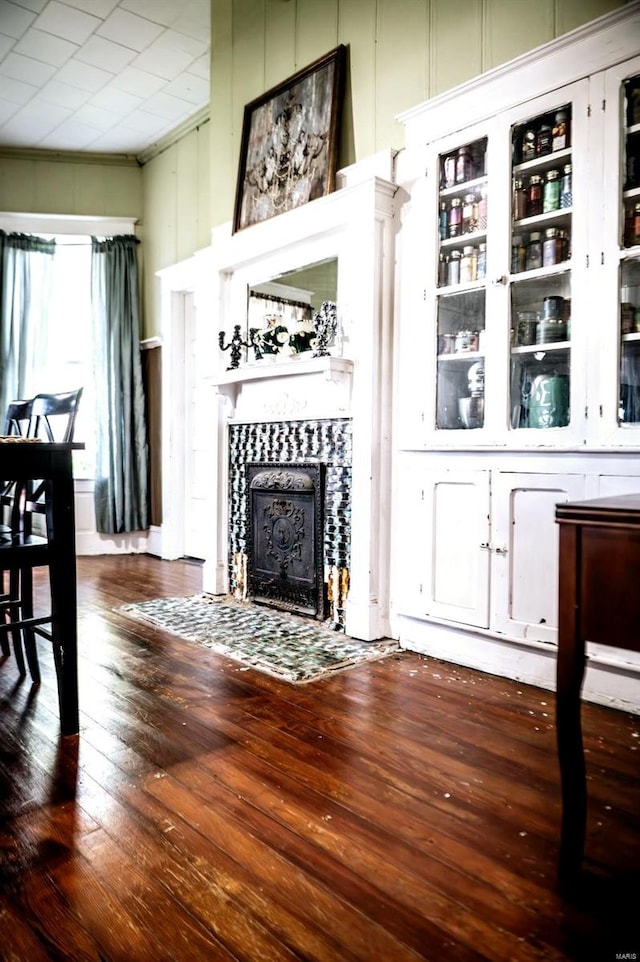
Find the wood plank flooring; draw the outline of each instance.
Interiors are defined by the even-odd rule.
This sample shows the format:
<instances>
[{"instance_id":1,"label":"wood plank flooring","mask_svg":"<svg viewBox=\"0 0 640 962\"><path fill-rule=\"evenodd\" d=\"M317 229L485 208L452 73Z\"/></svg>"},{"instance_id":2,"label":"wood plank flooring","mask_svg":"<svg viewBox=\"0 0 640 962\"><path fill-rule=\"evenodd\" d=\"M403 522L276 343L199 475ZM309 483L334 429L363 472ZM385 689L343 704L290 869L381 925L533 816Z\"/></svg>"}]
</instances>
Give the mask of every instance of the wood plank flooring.
<instances>
[{"instance_id":1,"label":"wood plank flooring","mask_svg":"<svg viewBox=\"0 0 640 962\"><path fill-rule=\"evenodd\" d=\"M0 959L7 962L159 962L241 962L311 960L322 962L504 962L608 960L640 954L640 926L636 920L640 877L640 822L638 778L640 718L587 704L583 711L589 782L589 817L584 882L571 900L556 891L556 864L560 811L553 694L406 652L301 687L279 682L115 611L123 603L200 591L201 569L184 561L164 562L144 556L79 558L81 735L61 740L51 652L40 642L43 683L38 691L19 681L13 658L0 664Z\"/></svg>"}]
</instances>

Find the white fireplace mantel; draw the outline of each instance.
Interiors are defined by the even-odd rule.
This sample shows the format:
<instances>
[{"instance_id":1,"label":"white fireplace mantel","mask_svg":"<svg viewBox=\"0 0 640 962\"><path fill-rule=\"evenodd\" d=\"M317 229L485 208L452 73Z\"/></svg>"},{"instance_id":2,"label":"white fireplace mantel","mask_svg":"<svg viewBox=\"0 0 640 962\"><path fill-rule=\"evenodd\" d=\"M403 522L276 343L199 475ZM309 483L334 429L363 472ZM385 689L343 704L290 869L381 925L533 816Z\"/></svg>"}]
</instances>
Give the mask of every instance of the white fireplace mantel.
<instances>
[{"instance_id":1,"label":"white fireplace mantel","mask_svg":"<svg viewBox=\"0 0 640 962\"><path fill-rule=\"evenodd\" d=\"M352 488L349 587L346 609L346 633L366 641L389 636L389 565L393 333L392 322L395 243L393 156L390 151L338 173L338 191L234 234L228 224L213 230L211 245L185 263L162 271L163 354L167 362L163 375L163 477L170 479L163 505L163 557L180 557L181 532L180 491L184 490L185 330L182 293L192 290L195 309L195 339L189 350L196 368L196 409L206 421L207 450L198 452L199 464L208 470L201 521L210 547L203 569L203 590L222 595L229 589L229 542L228 483L229 429L234 424L330 418L350 419ZM247 291L287 272L329 259L337 259L337 303L341 340L333 356L316 358L303 355L273 362L263 359L232 371L224 370L230 358L217 347L217 334L247 320Z\"/></svg>"},{"instance_id":2,"label":"white fireplace mantel","mask_svg":"<svg viewBox=\"0 0 640 962\"><path fill-rule=\"evenodd\" d=\"M330 356L315 357L300 354L279 362L271 362L266 359L216 376L211 380L218 393L227 399L227 416L230 423L282 420L294 420L304 418L337 418L351 416L352 375L355 362L346 358Z\"/></svg>"}]
</instances>

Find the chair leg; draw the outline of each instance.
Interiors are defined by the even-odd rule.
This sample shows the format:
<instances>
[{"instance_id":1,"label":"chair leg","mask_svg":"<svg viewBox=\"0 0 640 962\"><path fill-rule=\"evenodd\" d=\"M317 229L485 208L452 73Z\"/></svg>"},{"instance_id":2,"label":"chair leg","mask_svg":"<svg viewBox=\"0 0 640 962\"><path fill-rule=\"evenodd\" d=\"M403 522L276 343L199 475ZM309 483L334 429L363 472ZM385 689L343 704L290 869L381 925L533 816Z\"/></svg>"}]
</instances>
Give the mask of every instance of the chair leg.
<instances>
[{"instance_id":1,"label":"chair leg","mask_svg":"<svg viewBox=\"0 0 640 962\"><path fill-rule=\"evenodd\" d=\"M10 624L19 621L20 617L20 579L18 570L13 570L10 572L9 585L9 602L6 608ZM22 633L20 627L14 627L9 630L13 644L14 653L20 677L24 677L26 673L25 663L22 642Z\"/></svg>"},{"instance_id":2,"label":"chair leg","mask_svg":"<svg viewBox=\"0 0 640 962\"><path fill-rule=\"evenodd\" d=\"M20 571L20 591L22 618L28 619L33 617L33 573L31 568L25 568ZM34 684L38 684L41 680L34 629L30 628L23 628L24 646L31 677Z\"/></svg>"},{"instance_id":3,"label":"chair leg","mask_svg":"<svg viewBox=\"0 0 640 962\"><path fill-rule=\"evenodd\" d=\"M0 650L4 659L10 657L10 647L8 637L6 632L2 631L0 634ZM7 600L4 586L5 582L5 572L0 570L0 595L2 595L2 601Z\"/></svg>"}]
</instances>

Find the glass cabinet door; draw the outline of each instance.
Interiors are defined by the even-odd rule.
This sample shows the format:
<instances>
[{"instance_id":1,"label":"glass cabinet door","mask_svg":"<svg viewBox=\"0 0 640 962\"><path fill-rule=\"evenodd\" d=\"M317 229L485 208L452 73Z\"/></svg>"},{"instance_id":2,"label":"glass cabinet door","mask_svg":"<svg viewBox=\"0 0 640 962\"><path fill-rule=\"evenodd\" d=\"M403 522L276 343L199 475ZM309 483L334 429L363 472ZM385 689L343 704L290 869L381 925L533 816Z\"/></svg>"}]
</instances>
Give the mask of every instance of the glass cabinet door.
<instances>
[{"instance_id":1,"label":"glass cabinet door","mask_svg":"<svg viewBox=\"0 0 640 962\"><path fill-rule=\"evenodd\" d=\"M528 428L536 430L568 427L571 419L571 275L573 191L572 103L560 104L553 109L511 126L512 181L511 193L510 336L510 424L512 429Z\"/></svg>"},{"instance_id":2,"label":"glass cabinet door","mask_svg":"<svg viewBox=\"0 0 640 962\"><path fill-rule=\"evenodd\" d=\"M488 138L482 137L439 155L438 236L438 268L436 306L437 315L436 426L438 430L472 430L484 426L484 354L488 199L486 154Z\"/></svg>"},{"instance_id":3,"label":"glass cabinet door","mask_svg":"<svg viewBox=\"0 0 640 962\"><path fill-rule=\"evenodd\" d=\"M623 215L622 248L619 272L620 363L619 370L619 403L618 420L621 425L640 425L640 75L627 79L623 84L623 149L622 193Z\"/></svg>"}]
</instances>

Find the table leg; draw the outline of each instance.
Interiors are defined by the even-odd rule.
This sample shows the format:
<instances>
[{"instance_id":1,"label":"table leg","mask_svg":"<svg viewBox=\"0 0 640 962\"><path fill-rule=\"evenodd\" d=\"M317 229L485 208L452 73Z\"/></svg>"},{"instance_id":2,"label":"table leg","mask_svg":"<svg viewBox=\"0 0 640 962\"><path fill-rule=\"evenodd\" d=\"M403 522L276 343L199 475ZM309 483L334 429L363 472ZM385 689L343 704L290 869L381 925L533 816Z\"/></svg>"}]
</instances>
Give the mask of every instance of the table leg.
<instances>
[{"instance_id":1,"label":"table leg","mask_svg":"<svg viewBox=\"0 0 640 962\"><path fill-rule=\"evenodd\" d=\"M561 838L558 870L561 887L571 886L579 874L583 855L586 826L586 778L581 723L581 691L585 668L585 645L581 636L579 587L580 557L580 531L577 525L560 525L559 629L557 667L556 710L556 730L562 794L562 815Z\"/></svg>"},{"instance_id":2,"label":"table leg","mask_svg":"<svg viewBox=\"0 0 640 962\"><path fill-rule=\"evenodd\" d=\"M74 491L70 452L65 452L63 460L67 461L63 469L55 471L51 483L51 494L49 505L48 523L53 534L53 546L49 569L52 601L53 631L53 651L57 676L61 731L63 735L77 734L79 730L78 672L77 655L77 599Z\"/></svg>"}]
</instances>

